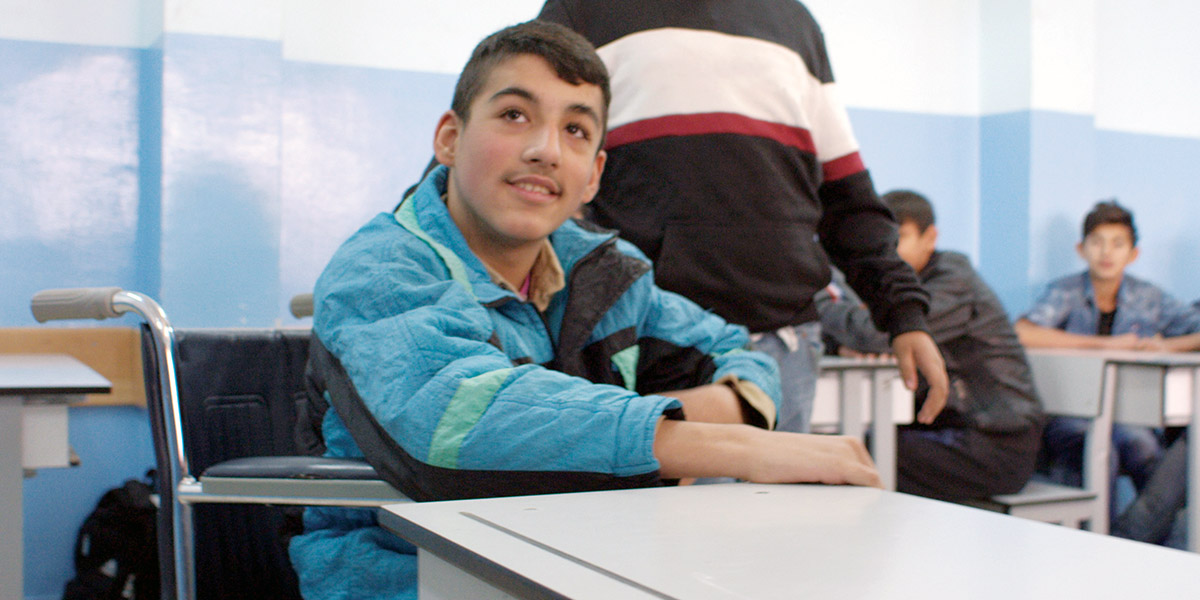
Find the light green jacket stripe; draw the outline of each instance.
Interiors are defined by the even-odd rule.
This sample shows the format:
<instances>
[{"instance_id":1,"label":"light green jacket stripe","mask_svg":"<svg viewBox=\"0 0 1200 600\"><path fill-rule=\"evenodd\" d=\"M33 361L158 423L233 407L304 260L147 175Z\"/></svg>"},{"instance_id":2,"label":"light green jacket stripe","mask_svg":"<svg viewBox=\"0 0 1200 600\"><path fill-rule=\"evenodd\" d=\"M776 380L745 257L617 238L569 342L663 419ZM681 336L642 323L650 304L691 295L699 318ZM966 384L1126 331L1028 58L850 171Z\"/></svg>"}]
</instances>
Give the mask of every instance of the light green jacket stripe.
<instances>
[{"instance_id":1,"label":"light green jacket stripe","mask_svg":"<svg viewBox=\"0 0 1200 600\"><path fill-rule=\"evenodd\" d=\"M636 344L614 354L611 359L625 382L625 387L631 391L636 391L637 367L640 355L640 347Z\"/></svg>"},{"instance_id":2,"label":"light green jacket stripe","mask_svg":"<svg viewBox=\"0 0 1200 600\"><path fill-rule=\"evenodd\" d=\"M463 380L460 384L433 433L427 462L432 465L447 468L457 468L460 448L466 436L478 422L498 391L513 369L506 368L488 372Z\"/></svg>"},{"instance_id":3,"label":"light green jacket stripe","mask_svg":"<svg viewBox=\"0 0 1200 600\"><path fill-rule=\"evenodd\" d=\"M394 217L398 223L418 238L430 246L444 263L452 279L459 283L474 297L474 287L470 284L465 265L457 255L452 251L436 241L420 227L415 210L415 204L409 196L395 211Z\"/></svg>"}]
</instances>

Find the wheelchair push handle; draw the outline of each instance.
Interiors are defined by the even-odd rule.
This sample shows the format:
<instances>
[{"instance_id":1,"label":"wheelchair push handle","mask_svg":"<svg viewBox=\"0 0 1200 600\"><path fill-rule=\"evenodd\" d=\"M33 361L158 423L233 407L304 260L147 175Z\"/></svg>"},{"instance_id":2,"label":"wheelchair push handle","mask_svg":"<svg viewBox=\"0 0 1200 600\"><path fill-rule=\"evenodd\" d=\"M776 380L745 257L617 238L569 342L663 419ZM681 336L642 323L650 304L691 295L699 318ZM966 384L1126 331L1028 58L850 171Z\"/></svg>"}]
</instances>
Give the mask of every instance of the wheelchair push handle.
<instances>
[{"instance_id":1,"label":"wheelchair push handle","mask_svg":"<svg viewBox=\"0 0 1200 600\"><path fill-rule=\"evenodd\" d=\"M289 306L292 315L297 318L311 317L314 313L314 305L313 294L309 293L295 295L291 300Z\"/></svg>"},{"instance_id":2,"label":"wheelchair push handle","mask_svg":"<svg viewBox=\"0 0 1200 600\"><path fill-rule=\"evenodd\" d=\"M39 322L54 320L94 318L98 320L119 317L122 313L116 311L113 304L113 297L123 290L118 287L98 287L94 288L69 288L44 290L36 293L31 300L31 310L35 319Z\"/></svg>"}]
</instances>

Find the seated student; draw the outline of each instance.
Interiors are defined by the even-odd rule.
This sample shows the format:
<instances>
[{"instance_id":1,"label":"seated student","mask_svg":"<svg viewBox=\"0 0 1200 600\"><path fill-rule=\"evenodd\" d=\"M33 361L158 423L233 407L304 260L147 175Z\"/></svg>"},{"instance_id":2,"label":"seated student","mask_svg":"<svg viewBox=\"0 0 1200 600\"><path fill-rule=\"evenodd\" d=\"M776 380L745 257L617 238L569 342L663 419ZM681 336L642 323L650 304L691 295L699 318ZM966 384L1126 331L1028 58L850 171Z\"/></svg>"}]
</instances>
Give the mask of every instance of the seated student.
<instances>
[{"instance_id":1,"label":"seated student","mask_svg":"<svg viewBox=\"0 0 1200 600\"><path fill-rule=\"evenodd\" d=\"M1048 347L1172 351L1200 350L1200 313L1173 298L1158 287L1126 273L1126 269L1138 256L1137 233L1132 214L1115 201L1101 201L1084 218L1082 241L1076 245L1077 252L1089 264L1086 271L1054 280L1032 308L1016 322L1016 331L1026 347ZM1114 481L1120 472L1127 473L1140 493L1161 458L1163 450L1159 432L1147 427L1116 424L1113 429L1112 477ZM1082 468L1083 442L1087 421L1075 418L1054 418L1046 427L1044 442L1051 475L1065 483L1078 484Z\"/></svg>"},{"instance_id":2,"label":"seated student","mask_svg":"<svg viewBox=\"0 0 1200 600\"><path fill-rule=\"evenodd\" d=\"M910 191L892 191L881 197L900 223L898 254L913 267L932 299L928 319L931 332L943 355L951 384L947 407L931 425L916 424L899 428L897 438L897 490L952 501L984 498L995 494L1019 492L1034 472L1043 418L1025 354L1000 302L963 254L935 249L938 233L931 205L925 197ZM848 288L827 290L817 300L822 327L837 343L853 352L872 354L887 353L887 335L873 329L865 307ZM918 403L924 389L918 388Z\"/></svg>"},{"instance_id":3,"label":"seated student","mask_svg":"<svg viewBox=\"0 0 1200 600\"><path fill-rule=\"evenodd\" d=\"M846 438L771 431L780 390L776 365L765 355L745 350L747 332L654 285L649 263L628 243L569 219L595 194L605 160L602 148L609 97L606 69L587 41L562 26L534 21L501 30L476 47L457 84L451 108L437 123L433 146L439 164L393 214L380 214L352 236L337 252L315 285L313 378L323 379L332 407L322 418L328 456L366 456L386 477L416 501L652 486L677 478L729 476L756 482L817 482L879 486L879 478L861 441ZM305 514L305 533L292 539L290 550L306 598L416 597L415 548L378 527L374 510L310 507Z\"/></svg>"}]
</instances>

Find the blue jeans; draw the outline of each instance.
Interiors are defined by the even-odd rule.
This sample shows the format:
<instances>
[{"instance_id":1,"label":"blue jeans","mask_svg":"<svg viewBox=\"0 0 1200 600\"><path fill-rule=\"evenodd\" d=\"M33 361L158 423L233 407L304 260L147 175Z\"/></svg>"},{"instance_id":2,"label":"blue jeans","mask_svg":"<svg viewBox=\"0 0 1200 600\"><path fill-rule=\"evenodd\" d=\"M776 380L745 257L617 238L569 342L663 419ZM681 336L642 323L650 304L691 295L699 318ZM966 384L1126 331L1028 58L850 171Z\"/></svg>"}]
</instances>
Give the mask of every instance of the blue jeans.
<instances>
[{"instance_id":1,"label":"blue jeans","mask_svg":"<svg viewBox=\"0 0 1200 600\"><path fill-rule=\"evenodd\" d=\"M1186 514L1183 510L1187 501L1187 439L1181 437L1167 449L1158 467L1133 503L1120 515L1113 520L1111 531L1113 535L1145 542L1160 544L1167 542L1178 527L1173 527L1180 516L1186 521Z\"/></svg>"},{"instance_id":2,"label":"blue jeans","mask_svg":"<svg viewBox=\"0 0 1200 600\"><path fill-rule=\"evenodd\" d=\"M752 349L771 355L779 364L781 380L782 396L777 418L776 430L803 433L809 433L820 359L824 351L819 322L810 322L781 330L756 334L752 338Z\"/></svg>"},{"instance_id":3,"label":"blue jeans","mask_svg":"<svg viewBox=\"0 0 1200 600\"><path fill-rule=\"evenodd\" d=\"M1140 493L1145 487L1163 455L1163 447L1157 432L1146 426L1113 425L1109 470L1110 482L1115 485L1118 476L1123 473L1128 475ZM1069 485L1082 485L1083 442L1089 421L1079 418L1059 417L1051 420L1045 428L1043 439L1047 458L1050 462L1050 476L1056 481ZM1112 518L1117 518L1116 494L1114 489L1110 496Z\"/></svg>"}]
</instances>

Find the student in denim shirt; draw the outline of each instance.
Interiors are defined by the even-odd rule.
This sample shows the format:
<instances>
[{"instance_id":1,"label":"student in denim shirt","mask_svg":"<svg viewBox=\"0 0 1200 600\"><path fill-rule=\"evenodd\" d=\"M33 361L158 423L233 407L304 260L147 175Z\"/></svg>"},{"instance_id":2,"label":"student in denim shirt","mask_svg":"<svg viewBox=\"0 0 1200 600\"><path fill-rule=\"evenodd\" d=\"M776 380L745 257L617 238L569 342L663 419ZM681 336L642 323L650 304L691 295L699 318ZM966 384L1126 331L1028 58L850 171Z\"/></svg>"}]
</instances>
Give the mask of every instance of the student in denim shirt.
<instances>
[{"instance_id":1,"label":"student in denim shirt","mask_svg":"<svg viewBox=\"0 0 1200 600\"><path fill-rule=\"evenodd\" d=\"M1200 312L1178 301L1155 285L1126 274L1125 269L1138 257L1137 234L1131 213L1114 201L1105 201L1097 204L1085 218L1082 241L1075 248L1088 265L1088 270L1053 281L1039 300L1015 325L1021 342L1028 347L1046 347L1138 350L1182 352L1200 349ZM1120 472L1128 473L1140 494L1162 457L1163 449L1160 432L1147 427L1114 425L1113 479ZM1083 437L1087 421L1073 418L1058 418L1049 422L1044 435L1044 444L1052 472L1056 477L1070 482L1081 470Z\"/></svg>"}]
</instances>

